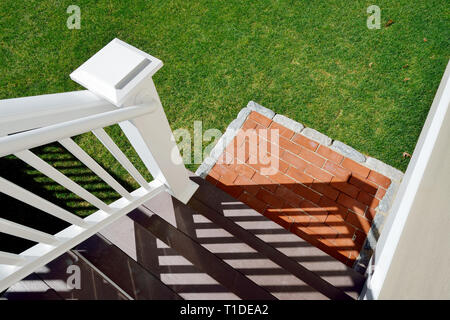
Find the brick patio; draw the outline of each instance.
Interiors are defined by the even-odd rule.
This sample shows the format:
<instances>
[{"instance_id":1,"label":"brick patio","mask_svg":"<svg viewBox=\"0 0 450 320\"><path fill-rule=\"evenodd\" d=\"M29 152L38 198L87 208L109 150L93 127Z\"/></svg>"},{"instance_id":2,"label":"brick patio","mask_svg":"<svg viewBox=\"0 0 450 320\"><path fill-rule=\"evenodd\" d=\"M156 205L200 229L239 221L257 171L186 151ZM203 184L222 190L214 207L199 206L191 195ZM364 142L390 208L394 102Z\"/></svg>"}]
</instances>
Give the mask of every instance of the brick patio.
<instances>
[{"instance_id":1,"label":"brick patio","mask_svg":"<svg viewBox=\"0 0 450 320\"><path fill-rule=\"evenodd\" d=\"M391 179L324 145L290 129L255 111L251 111L237 134L227 146L206 177L207 180L285 228L349 266L353 266L362 248L375 216L377 208L391 183ZM269 167L251 160L255 155L255 151L248 145L253 135L260 135L266 128L279 130L278 144L273 143L270 135L263 137L268 139L267 156L273 154L274 148L278 148L278 167L275 174L263 175L261 170Z\"/></svg>"}]
</instances>

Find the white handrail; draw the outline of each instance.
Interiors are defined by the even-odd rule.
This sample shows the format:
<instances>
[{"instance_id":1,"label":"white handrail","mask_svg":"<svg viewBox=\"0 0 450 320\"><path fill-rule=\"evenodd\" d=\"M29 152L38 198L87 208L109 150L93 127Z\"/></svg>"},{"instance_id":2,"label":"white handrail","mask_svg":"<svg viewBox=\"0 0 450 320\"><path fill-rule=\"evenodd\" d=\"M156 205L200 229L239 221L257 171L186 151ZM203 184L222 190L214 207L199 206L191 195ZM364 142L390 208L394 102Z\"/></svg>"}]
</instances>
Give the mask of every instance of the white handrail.
<instances>
[{"instance_id":1,"label":"white handrail","mask_svg":"<svg viewBox=\"0 0 450 320\"><path fill-rule=\"evenodd\" d=\"M122 121L138 117L153 112L155 104L146 104L119 109L82 118L28 131L0 138L0 157L15 153L24 150L29 149L90 131L99 128L115 124Z\"/></svg>"},{"instance_id":2,"label":"white handrail","mask_svg":"<svg viewBox=\"0 0 450 320\"><path fill-rule=\"evenodd\" d=\"M22 256L16 254L12 254L7 252L0 251L0 264L4 264L17 266L22 265L26 262L26 258Z\"/></svg>"},{"instance_id":3,"label":"white handrail","mask_svg":"<svg viewBox=\"0 0 450 320\"><path fill-rule=\"evenodd\" d=\"M34 246L18 255L0 251L0 292L35 270L89 237L99 230L137 207L157 194L168 189L164 184L156 180L148 183L104 131L103 127L138 118L152 113L159 106L151 101L140 105L126 107L40 128L0 138L0 156L13 154L17 157L98 208L98 211L82 219L23 188L5 179L0 176L0 191L58 218L72 224L55 235L49 234L21 224L0 218L0 232L36 242ZM29 150L31 148L47 144L58 141L64 146L77 158L84 163L96 174L106 182L120 191L122 198L108 205L86 190ZM104 133L99 135L102 141L113 152L115 157L119 157L126 170L132 172L142 187L129 193L96 162L73 141L70 137L90 131Z\"/></svg>"},{"instance_id":4,"label":"white handrail","mask_svg":"<svg viewBox=\"0 0 450 320\"><path fill-rule=\"evenodd\" d=\"M106 215L103 211L98 211L83 219L89 224L89 228L82 228L75 226L71 226L54 235L58 239L67 239L64 241L59 242L57 246L50 246L43 243L40 243L26 250L19 255L21 262L19 266L15 261L10 261L11 265L0 265L0 292L22 279L31 273L88 238L107 226L166 189L160 182L155 180L149 183L149 191L143 188L139 188L131 193L134 200L131 202L123 198L113 202L110 206L117 209L112 215ZM25 258L27 263L22 263Z\"/></svg>"},{"instance_id":5,"label":"white handrail","mask_svg":"<svg viewBox=\"0 0 450 320\"><path fill-rule=\"evenodd\" d=\"M27 97L0 100L0 136L6 136L6 135L38 128L68 121L110 111L115 111L117 107L87 90L76 91Z\"/></svg>"}]
</instances>

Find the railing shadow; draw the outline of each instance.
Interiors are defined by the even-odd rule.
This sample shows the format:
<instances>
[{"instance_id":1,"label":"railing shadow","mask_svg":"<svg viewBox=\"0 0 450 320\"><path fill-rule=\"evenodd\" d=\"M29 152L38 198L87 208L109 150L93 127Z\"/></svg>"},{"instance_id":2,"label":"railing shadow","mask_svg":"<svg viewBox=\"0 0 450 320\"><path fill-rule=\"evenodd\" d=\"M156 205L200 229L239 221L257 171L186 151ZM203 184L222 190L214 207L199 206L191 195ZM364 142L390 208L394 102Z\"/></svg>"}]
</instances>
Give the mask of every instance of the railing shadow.
<instances>
[{"instance_id":1,"label":"railing shadow","mask_svg":"<svg viewBox=\"0 0 450 320\"><path fill-rule=\"evenodd\" d=\"M0 176L76 215L84 217L98 210L98 209L86 201L12 155L0 158ZM120 195L62 146L57 143L52 143L40 147L34 148L32 152L98 198L107 204L119 199ZM27 204L4 194L0 192L0 199L2 206L0 217L50 234L54 234L69 226L69 224ZM13 253L19 253L34 245L33 242L9 235L0 232L0 250ZM130 176L126 173L118 174L110 168L114 166L115 159L110 163L110 167L102 165L102 161L95 153L96 149L91 150L84 150L92 157L117 181L129 192L138 188L137 184L130 183ZM97 148L105 148L98 144Z\"/></svg>"},{"instance_id":2,"label":"railing shadow","mask_svg":"<svg viewBox=\"0 0 450 320\"><path fill-rule=\"evenodd\" d=\"M201 214L166 194L162 194L143 205L151 212L160 216L186 234L199 245L206 249L279 299L323 299L324 297L308 285L269 259L264 249L256 250L247 243L247 238L238 238L226 231L222 225L214 223ZM227 298L236 298L233 292L229 292L233 280L221 285L214 280L218 270L210 266L214 261L205 256L194 246L189 249L196 257L195 265L183 257L187 252L179 252L157 239L141 226L142 220L134 224L136 260L163 280L168 281L170 287L184 298L213 299L218 297ZM343 265L327 254L318 254L318 250L310 250L311 246L300 238L287 232L282 227L220 191L222 195L215 194L210 195L218 204L219 212L235 222L235 228L244 228L262 239L268 245L278 249L280 255L286 254L292 259L311 269L314 273L328 280L333 279L332 284L356 298L362 286L362 276L355 278L355 272L351 272ZM142 218L146 210L140 210L139 213L134 212L129 215L133 220L138 214ZM209 270L209 274L203 273L204 269Z\"/></svg>"}]
</instances>

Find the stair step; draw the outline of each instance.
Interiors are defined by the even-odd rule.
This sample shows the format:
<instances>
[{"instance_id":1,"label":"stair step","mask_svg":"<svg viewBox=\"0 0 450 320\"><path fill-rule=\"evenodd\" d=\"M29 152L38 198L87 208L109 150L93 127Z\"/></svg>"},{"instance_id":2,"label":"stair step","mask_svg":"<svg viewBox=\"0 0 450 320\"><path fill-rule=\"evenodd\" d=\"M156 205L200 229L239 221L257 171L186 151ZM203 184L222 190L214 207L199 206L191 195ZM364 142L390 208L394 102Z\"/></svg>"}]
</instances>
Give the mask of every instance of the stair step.
<instances>
[{"instance_id":1,"label":"stair step","mask_svg":"<svg viewBox=\"0 0 450 320\"><path fill-rule=\"evenodd\" d=\"M221 259L231 267L241 273L261 287L268 291L274 296L279 299L327 299L326 296L313 289L303 281L296 277L253 248L239 238L231 234L222 228L222 226L212 222L196 211L173 198L167 194L161 194L142 205L163 218L177 225L178 229L186 234L202 247ZM133 213L129 216L134 219Z\"/></svg>"},{"instance_id":2,"label":"stair step","mask_svg":"<svg viewBox=\"0 0 450 320\"><path fill-rule=\"evenodd\" d=\"M363 276L280 226L206 181L196 176L190 177L201 186L186 206L166 193L161 193L127 215L101 230L99 234L90 238L46 266L47 269L31 275L36 282L32 284L19 283L4 295L10 298L24 296L24 292L39 287L41 299L227 299L348 299L357 297L365 281ZM81 270L82 290L67 290L67 267L71 264L78 264Z\"/></svg>"},{"instance_id":3,"label":"stair step","mask_svg":"<svg viewBox=\"0 0 450 320\"><path fill-rule=\"evenodd\" d=\"M158 239L150 232L127 216L124 216L114 223L108 226L101 231L101 235L117 246L130 257L146 269L157 277L166 285L179 294L183 299L208 300L220 299L223 300L239 300L238 296L222 285L209 275L193 264L177 251ZM137 211L143 210L148 213L147 209L140 207Z\"/></svg>"},{"instance_id":4,"label":"stair step","mask_svg":"<svg viewBox=\"0 0 450 320\"><path fill-rule=\"evenodd\" d=\"M17 283L8 289L4 295L5 298L11 300L23 300L27 299L38 300L57 300L61 299L76 300L126 300L129 298L113 283L105 279L103 275L100 273L88 263L79 257L76 253L70 251L55 259L26 278ZM75 274L73 270L68 270L69 266L79 266L80 285L78 289L68 285L68 278ZM74 284L69 280L69 284Z\"/></svg>"},{"instance_id":5,"label":"stair step","mask_svg":"<svg viewBox=\"0 0 450 320\"><path fill-rule=\"evenodd\" d=\"M15 284L9 288L1 295L1 299L10 300L61 300L62 298L56 291L51 288L34 273L33 273L28 276Z\"/></svg>"},{"instance_id":6,"label":"stair step","mask_svg":"<svg viewBox=\"0 0 450 320\"><path fill-rule=\"evenodd\" d=\"M238 296L243 299L260 300L269 300L276 299L270 293L236 270L199 244L186 234L175 227L156 214L147 213L143 210L136 210L128 214L131 218L175 250L196 266L198 267Z\"/></svg>"},{"instance_id":7,"label":"stair step","mask_svg":"<svg viewBox=\"0 0 450 320\"><path fill-rule=\"evenodd\" d=\"M85 259L95 268L124 291L129 298L138 300L177 300L182 298L168 287L156 276L147 270L117 247L108 241L100 235L95 235L78 245L73 251L81 257Z\"/></svg>"}]
</instances>

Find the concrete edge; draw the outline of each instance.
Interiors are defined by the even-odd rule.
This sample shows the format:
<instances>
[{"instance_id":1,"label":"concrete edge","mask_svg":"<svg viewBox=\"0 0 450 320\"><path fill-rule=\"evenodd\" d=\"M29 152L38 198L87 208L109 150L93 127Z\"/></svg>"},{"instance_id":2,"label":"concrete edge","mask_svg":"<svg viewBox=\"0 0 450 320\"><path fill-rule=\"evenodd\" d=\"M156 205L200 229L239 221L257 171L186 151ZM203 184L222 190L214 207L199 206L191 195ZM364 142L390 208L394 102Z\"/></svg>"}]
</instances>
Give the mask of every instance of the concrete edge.
<instances>
[{"instance_id":1,"label":"concrete edge","mask_svg":"<svg viewBox=\"0 0 450 320\"><path fill-rule=\"evenodd\" d=\"M300 133L303 135L323 145L327 146L331 146L333 141L331 138L320 132L314 129L307 127Z\"/></svg>"},{"instance_id":2,"label":"concrete edge","mask_svg":"<svg viewBox=\"0 0 450 320\"><path fill-rule=\"evenodd\" d=\"M275 114L275 115L272 120L277 123L297 133L301 133L305 127L304 126L304 125L283 115L279 114Z\"/></svg>"},{"instance_id":3,"label":"concrete edge","mask_svg":"<svg viewBox=\"0 0 450 320\"><path fill-rule=\"evenodd\" d=\"M384 175L394 181L399 182L401 181L404 175L404 173L397 169L377 159L370 157L368 157L365 163L365 166L372 170L373 170Z\"/></svg>"},{"instance_id":4,"label":"concrete edge","mask_svg":"<svg viewBox=\"0 0 450 320\"><path fill-rule=\"evenodd\" d=\"M253 111L257 112L271 119L275 116L275 112L265 107L264 107L253 101L249 101L246 107L252 111Z\"/></svg>"},{"instance_id":5,"label":"concrete edge","mask_svg":"<svg viewBox=\"0 0 450 320\"><path fill-rule=\"evenodd\" d=\"M366 161L366 157L361 153L355 149L347 145L340 141L336 140L334 140L330 148L346 157L351 159L359 163L364 164Z\"/></svg>"},{"instance_id":6,"label":"concrete edge","mask_svg":"<svg viewBox=\"0 0 450 320\"><path fill-rule=\"evenodd\" d=\"M205 179L211 169L212 169L227 146L233 139L236 135L239 130L243 125L248 116L252 110L246 106L245 108L241 109L237 116L237 118L232 121L211 151L210 154L196 170L195 174Z\"/></svg>"},{"instance_id":7,"label":"concrete edge","mask_svg":"<svg viewBox=\"0 0 450 320\"><path fill-rule=\"evenodd\" d=\"M386 219L389 214L396 195L400 186L400 182L392 181L383 198L376 209L376 214L374 218L366 239L358 256L352 268L361 273L363 273L367 270L369 263L371 257L374 251L382 230Z\"/></svg>"}]
</instances>

